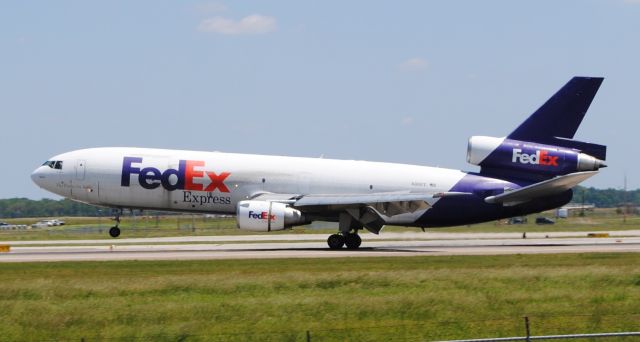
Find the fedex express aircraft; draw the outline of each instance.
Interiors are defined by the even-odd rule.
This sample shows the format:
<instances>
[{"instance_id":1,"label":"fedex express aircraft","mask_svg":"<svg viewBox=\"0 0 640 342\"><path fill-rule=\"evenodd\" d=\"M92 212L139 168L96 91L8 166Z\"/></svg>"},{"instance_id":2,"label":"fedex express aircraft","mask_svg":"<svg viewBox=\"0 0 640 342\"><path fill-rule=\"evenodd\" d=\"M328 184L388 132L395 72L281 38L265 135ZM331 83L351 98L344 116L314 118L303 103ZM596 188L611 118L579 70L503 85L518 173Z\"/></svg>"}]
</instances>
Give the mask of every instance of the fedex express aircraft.
<instances>
[{"instance_id":1,"label":"fedex express aircraft","mask_svg":"<svg viewBox=\"0 0 640 342\"><path fill-rule=\"evenodd\" d=\"M329 236L327 241L330 249L357 248L362 244L358 232L364 228L377 235L386 224L413 227L440 227L471 224L534 213L562 206L571 200L573 187L598 172L599 168L605 167L606 146L574 140L574 136L604 78L574 77L516 129L505 137L474 136L469 139L466 161L481 168L478 172L470 172L423 166L363 161L156 149L108 147L78 150L53 156L30 175L37 185L53 193L81 202L115 209L117 224L108 231L112 237L120 236L119 217L125 208L202 213L235 214L238 228L253 231L276 231L317 221L337 222L338 233Z\"/></svg>"}]
</instances>

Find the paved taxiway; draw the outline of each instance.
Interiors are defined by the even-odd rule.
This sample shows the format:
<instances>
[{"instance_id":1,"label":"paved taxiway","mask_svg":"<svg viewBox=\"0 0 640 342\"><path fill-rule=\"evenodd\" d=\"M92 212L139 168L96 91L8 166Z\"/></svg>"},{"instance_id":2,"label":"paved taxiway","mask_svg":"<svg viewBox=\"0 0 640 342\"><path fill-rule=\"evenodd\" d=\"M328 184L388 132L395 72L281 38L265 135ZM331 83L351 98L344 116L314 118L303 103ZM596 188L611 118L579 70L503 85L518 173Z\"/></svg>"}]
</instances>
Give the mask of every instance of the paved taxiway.
<instances>
[{"instance_id":1,"label":"paved taxiway","mask_svg":"<svg viewBox=\"0 0 640 342\"><path fill-rule=\"evenodd\" d=\"M102 240L12 241L0 242L11 245L11 253L0 253L0 262L73 261L108 260L174 260L221 259L290 258L352 257L436 255L481 255L610 252L640 252L640 231L609 231L610 238L589 238L585 232L528 233L525 240L520 233L389 233L378 236L363 233L363 246L358 250L328 250L324 234L289 234L191 237L149 238Z\"/></svg>"}]
</instances>

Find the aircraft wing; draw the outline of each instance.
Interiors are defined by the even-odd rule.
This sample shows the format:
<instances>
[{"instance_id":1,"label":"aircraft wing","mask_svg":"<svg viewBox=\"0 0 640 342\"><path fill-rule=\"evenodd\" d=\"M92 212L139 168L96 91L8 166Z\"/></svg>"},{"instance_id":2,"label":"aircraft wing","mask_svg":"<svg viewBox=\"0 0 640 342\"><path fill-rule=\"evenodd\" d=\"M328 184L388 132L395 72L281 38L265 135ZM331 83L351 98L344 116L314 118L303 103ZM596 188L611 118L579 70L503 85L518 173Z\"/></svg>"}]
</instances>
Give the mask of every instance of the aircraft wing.
<instances>
[{"instance_id":1,"label":"aircraft wing","mask_svg":"<svg viewBox=\"0 0 640 342\"><path fill-rule=\"evenodd\" d=\"M439 198L450 196L466 195L466 193L451 192L441 193L419 193L397 192L380 192L382 193L359 194L324 194L306 195L301 197L291 205L303 211L317 207L327 208L335 210L367 207L373 209L379 214L388 217L415 212L421 210L426 210Z\"/></svg>"},{"instance_id":2,"label":"aircraft wing","mask_svg":"<svg viewBox=\"0 0 640 342\"><path fill-rule=\"evenodd\" d=\"M514 190L505 192L501 194L485 198L485 202L493 204L494 203L501 203L507 206L515 205L537 198L549 196L561 193L570 189L585 180L598 173L598 171L588 171L584 172L578 172L556 177L542 182L537 183Z\"/></svg>"},{"instance_id":3,"label":"aircraft wing","mask_svg":"<svg viewBox=\"0 0 640 342\"><path fill-rule=\"evenodd\" d=\"M306 195L263 193L251 199L262 200L286 203L302 211L314 211L314 209L332 210L336 211L353 208L371 207L381 214L387 216L393 216L406 213L412 213L421 209L427 209L437 198L465 195L470 195L467 193L455 192L431 193L387 192L379 192L381 193L358 194L312 194Z\"/></svg>"},{"instance_id":4,"label":"aircraft wing","mask_svg":"<svg viewBox=\"0 0 640 342\"><path fill-rule=\"evenodd\" d=\"M412 201L425 201L433 198L433 194L419 193L397 193L391 192L389 193L355 194L323 194L307 195L303 196L295 202L295 206L298 207L324 205L334 205L338 206L343 205L352 205L376 203L389 202Z\"/></svg>"},{"instance_id":5,"label":"aircraft wing","mask_svg":"<svg viewBox=\"0 0 640 342\"><path fill-rule=\"evenodd\" d=\"M378 234L385 224L405 224L413 222L432 206L438 198L450 196L470 195L466 193L449 192L445 193L435 193L385 192L380 193L358 194L317 194L300 196L291 206L301 211L310 213L319 212L335 211L346 212L351 218L359 223L372 233Z\"/></svg>"},{"instance_id":6,"label":"aircraft wing","mask_svg":"<svg viewBox=\"0 0 640 342\"><path fill-rule=\"evenodd\" d=\"M353 208L361 208L368 207L375 210L378 215L393 216L405 213L412 213L422 209L428 209L430 206L429 201L433 201L433 195L423 193L419 194L403 193L374 193L370 194L339 194L309 195L303 196L291 205L302 211L312 210L319 208L333 210L343 210Z\"/></svg>"}]
</instances>

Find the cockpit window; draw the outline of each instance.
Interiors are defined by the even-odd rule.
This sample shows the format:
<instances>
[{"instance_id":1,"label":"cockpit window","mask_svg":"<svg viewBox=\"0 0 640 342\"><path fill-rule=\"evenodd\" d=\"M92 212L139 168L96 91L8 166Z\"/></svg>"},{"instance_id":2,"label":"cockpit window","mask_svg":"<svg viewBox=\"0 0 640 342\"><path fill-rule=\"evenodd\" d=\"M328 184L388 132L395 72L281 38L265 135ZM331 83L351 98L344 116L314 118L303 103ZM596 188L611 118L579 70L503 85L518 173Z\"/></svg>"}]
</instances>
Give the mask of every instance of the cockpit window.
<instances>
[{"instance_id":1,"label":"cockpit window","mask_svg":"<svg viewBox=\"0 0 640 342\"><path fill-rule=\"evenodd\" d=\"M47 166L51 168L60 170L62 169L63 161L47 161L42 164L43 166Z\"/></svg>"}]
</instances>

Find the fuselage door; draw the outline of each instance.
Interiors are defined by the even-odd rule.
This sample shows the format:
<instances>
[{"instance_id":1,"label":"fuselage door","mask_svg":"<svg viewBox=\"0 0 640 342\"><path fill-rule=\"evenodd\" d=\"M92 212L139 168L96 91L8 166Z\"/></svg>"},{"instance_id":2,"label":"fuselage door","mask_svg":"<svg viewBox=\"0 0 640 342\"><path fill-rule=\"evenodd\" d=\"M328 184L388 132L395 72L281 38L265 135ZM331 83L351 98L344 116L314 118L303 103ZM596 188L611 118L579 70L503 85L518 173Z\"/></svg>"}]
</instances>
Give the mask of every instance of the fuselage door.
<instances>
[{"instance_id":1,"label":"fuselage door","mask_svg":"<svg viewBox=\"0 0 640 342\"><path fill-rule=\"evenodd\" d=\"M76 180L84 180L85 178L85 167L86 161L84 160L77 160L76 165L75 172L76 170Z\"/></svg>"}]
</instances>

